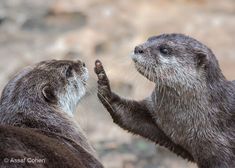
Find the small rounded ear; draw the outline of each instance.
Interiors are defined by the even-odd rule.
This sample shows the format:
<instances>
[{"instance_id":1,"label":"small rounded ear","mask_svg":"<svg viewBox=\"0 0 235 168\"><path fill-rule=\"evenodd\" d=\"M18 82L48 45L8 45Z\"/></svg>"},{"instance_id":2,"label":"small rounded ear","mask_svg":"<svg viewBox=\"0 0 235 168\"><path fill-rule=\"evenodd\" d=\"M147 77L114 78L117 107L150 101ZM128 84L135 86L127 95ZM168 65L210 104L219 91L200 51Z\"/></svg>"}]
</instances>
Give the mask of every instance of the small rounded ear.
<instances>
[{"instance_id":1,"label":"small rounded ear","mask_svg":"<svg viewBox=\"0 0 235 168\"><path fill-rule=\"evenodd\" d=\"M197 64L198 66L203 67L207 64L208 60L208 57L206 53L201 52L197 52Z\"/></svg>"},{"instance_id":2,"label":"small rounded ear","mask_svg":"<svg viewBox=\"0 0 235 168\"><path fill-rule=\"evenodd\" d=\"M46 85L42 88L42 92L43 96L47 102L54 103L58 102L57 101L57 98L55 93L54 88L48 85Z\"/></svg>"}]
</instances>

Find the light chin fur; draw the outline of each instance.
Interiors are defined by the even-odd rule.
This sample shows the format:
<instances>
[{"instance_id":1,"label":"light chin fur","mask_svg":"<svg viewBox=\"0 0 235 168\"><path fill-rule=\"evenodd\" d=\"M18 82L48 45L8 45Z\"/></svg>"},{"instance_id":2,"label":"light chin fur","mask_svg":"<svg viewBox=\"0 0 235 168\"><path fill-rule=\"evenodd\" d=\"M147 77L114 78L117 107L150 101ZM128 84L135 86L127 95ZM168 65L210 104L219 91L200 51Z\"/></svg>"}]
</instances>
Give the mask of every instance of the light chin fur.
<instances>
[{"instance_id":1,"label":"light chin fur","mask_svg":"<svg viewBox=\"0 0 235 168\"><path fill-rule=\"evenodd\" d=\"M188 90L197 88L202 85L203 81L198 81L197 73L192 69L188 69L185 67L180 66L174 59L170 61L165 61L165 62L161 59L160 58L161 64L157 66L147 62L140 59L138 58L141 58L140 55L134 55L133 58L134 64L135 62L135 67L140 74L141 74L149 80L153 82L158 86L167 86L172 88L177 87L181 87L182 90ZM174 70L170 73L169 68L170 67L174 66ZM198 82L200 82L200 86L199 84Z\"/></svg>"},{"instance_id":2,"label":"light chin fur","mask_svg":"<svg viewBox=\"0 0 235 168\"><path fill-rule=\"evenodd\" d=\"M132 53L131 56L131 57L134 62L145 63L146 63L146 61L141 54L136 54Z\"/></svg>"},{"instance_id":3,"label":"light chin fur","mask_svg":"<svg viewBox=\"0 0 235 168\"><path fill-rule=\"evenodd\" d=\"M86 68L86 70L81 77L79 76L74 76L74 78L69 80L69 82L67 85L67 87L65 93L67 94L61 94L59 97L59 104L63 111L69 115L71 117L73 117L73 115L76 110L77 105L81 99L85 94L86 93L85 82L87 81L88 77L88 72Z\"/></svg>"},{"instance_id":4,"label":"light chin fur","mask_svg":"<svg viewBox=\"0 0 235 168\"><path fill-rule=\"evenodd\" d=\"M87 68L84 68L83 70L83 74L81 76L81 80L86 83L89 77L89 73Z\"/></svg>"},{"instance_id":5,"label":"light chin fur","mask_svg":"<svg viewBox=\"0 0 235 168\"><path fill-rule=\"evenodd\" d=\"M148 64L143 58L141 55L138 55L134 54L132 58L134 62L135 67L139 73L145 77L152 82L155 82L155 78L153 73L154 73L152 65L148 66Z\"/></svg>"}]
</instances>

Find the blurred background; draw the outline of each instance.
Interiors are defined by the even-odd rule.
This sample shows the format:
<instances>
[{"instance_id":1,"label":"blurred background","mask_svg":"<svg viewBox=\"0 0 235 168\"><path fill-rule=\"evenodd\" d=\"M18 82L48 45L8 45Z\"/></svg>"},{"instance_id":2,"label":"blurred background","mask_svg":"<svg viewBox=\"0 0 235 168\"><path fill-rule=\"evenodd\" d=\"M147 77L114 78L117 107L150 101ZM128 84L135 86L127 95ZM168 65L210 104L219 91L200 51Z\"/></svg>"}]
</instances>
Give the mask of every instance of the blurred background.
<instances>
[{"instance_id":1,"label":"blurred background","mask_svg":"<svg viewBox=\"0 0 235 168\"><path fill-rule=\"evenodd\" d=\"M90 77L88 91L85 97L80 104L76 116L77 120L84 129L89 139L96 149L103 164L108 168L197 168L194 164L185 161L165 149L158 146L140 137L129 134L112 123L112 119L96 98L96 77L93 72L93 66L96 59L102 60L111 82L112 88L121 96L139 100L149 95L154 85L137 73L133 65L129 56L133 49L136 45L143 42L150 36L165 33L179 32L189 35L204 43L212 49L219 60L222 69L225 75L229 79L235 79L235 0L127 0L0 0L0 90L2 90L7 81L18 71L24 67L46 59L81 59L85 61L90 71Z\"/></svg>"}]
</instances>

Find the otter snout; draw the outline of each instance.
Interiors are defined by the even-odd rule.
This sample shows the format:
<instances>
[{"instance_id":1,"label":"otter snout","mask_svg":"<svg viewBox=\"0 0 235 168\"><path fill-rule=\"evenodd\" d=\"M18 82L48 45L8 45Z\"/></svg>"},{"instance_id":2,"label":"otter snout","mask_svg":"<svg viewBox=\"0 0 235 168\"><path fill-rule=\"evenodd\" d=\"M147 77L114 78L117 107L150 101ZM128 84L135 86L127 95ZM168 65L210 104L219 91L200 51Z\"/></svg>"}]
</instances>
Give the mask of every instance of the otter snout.
<instances>
[{"instance_id":1,"label":"otter snout","mask_svg":"<svg viewBox=\"0 0 235 168\"><path fill-rule=\"evenodd\" d=\"M144 49L143 46L139 45L140 46L136 46L134 49L134 54L143 54L144 53Z\"/></svg>"},{"instance_id":2,"label":"otter snout","mask_svg":"<svg viewBox=\"0 0 235 168\"><path fill-rule=\"evenodd\" d=\"M83 62L79 60L75 61L75 65L76 64L79 66L86 67L86 66L85 62Z\"/></svg>"},{"instance_id":3,"label":"otter snout","mask_svg":"<svg viewBox=\"0 0 235 168\"><path fill-rule=\"evenodd\" d=\"M137 63L141 63L145 62L145 57L147 53L147 47L144 46L144 44L140 45L139 45L134 48L134 52L133 53L131 56L132 59L135 63L139 62Z\"/></svg>"},{"instance_id":4,"label":"otter snout","mask_svg":"<svg viewBox=\"0 0 235 168\"><path fill-rule=\"evenodd\" d=\"M76 72L80 72L81 71L83 73L87 71L87 68L85 62L83 62L79 60L78 60L74 62L74 69L78 71Z\"/></svg>"}]
</instances>

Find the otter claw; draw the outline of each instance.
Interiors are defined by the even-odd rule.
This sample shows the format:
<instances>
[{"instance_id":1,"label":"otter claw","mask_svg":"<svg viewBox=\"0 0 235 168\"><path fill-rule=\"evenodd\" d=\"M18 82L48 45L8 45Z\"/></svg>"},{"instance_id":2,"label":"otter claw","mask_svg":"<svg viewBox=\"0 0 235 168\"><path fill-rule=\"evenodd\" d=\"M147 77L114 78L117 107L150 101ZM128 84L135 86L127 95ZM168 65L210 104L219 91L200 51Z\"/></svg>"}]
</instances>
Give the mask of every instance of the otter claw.
<instances>
[{"instance_id":1,"label":"otter claw","mask_svg":"<svg viewBox=\"0 0 235 168\"><path fill-rule=\"evenodd\" d=\"M101 61L97 60L96 60L95 64L95 68L94 68L96 75L97 73L98 80L104 81L107 80L108 82L108 79L105 72L102 64Z\"/></svg>"},{"instance_id":2,"label":"otter claw","mask_svg":"<svg viewBox=\"0 0 235 168\"><path fill-rule=\"evenodd\" d=\"M95 72L97 75L98 79L97 84L98 82L98 90L100 94L104 95L108 95L112 92L111 91L108 78L106 74L102 64L101 61L97 60L95 63L95 69L94 67Z\"/></svg>"},{"instance_id":3,"label":"otter claw","mask_svg":"<svg viewBox=\"0 0 235 168\"><path fill-rule=\"evenodd\" d=\"M98 66L102 65L101 61L100 60L96 60L95 65Z\"/></svg>"},{"instance_id":4,"label":"otter claw","mask_svg":"<svg viewBox=\"0 0 235 168\"><path fill-rule=\"evenodd\" d=\"M95 72L97 75L101 73L102 72L104 72L104 69L102 64L101 61L97 60L96 59L95 66Z\"/></svg>"}]
</instances>

